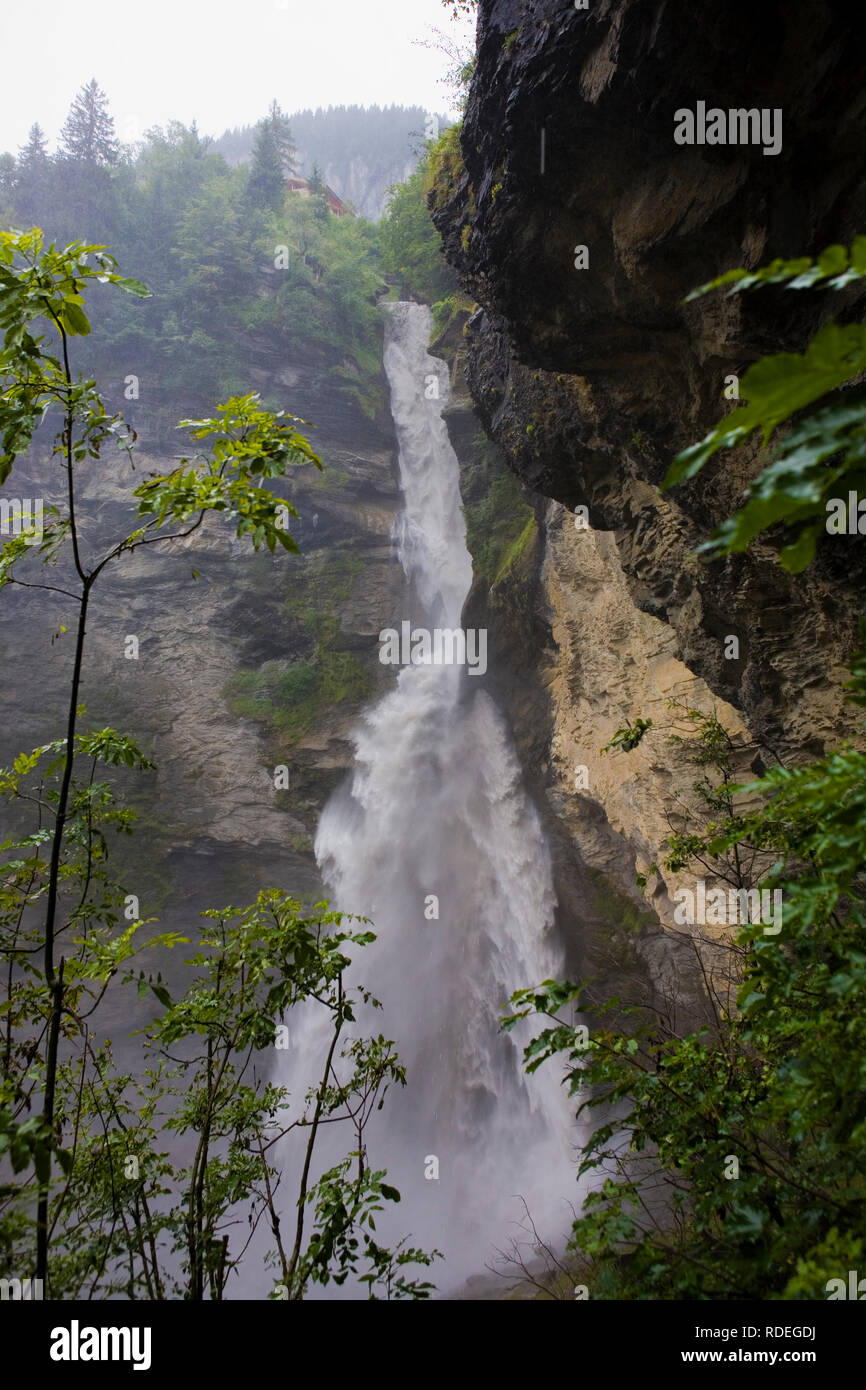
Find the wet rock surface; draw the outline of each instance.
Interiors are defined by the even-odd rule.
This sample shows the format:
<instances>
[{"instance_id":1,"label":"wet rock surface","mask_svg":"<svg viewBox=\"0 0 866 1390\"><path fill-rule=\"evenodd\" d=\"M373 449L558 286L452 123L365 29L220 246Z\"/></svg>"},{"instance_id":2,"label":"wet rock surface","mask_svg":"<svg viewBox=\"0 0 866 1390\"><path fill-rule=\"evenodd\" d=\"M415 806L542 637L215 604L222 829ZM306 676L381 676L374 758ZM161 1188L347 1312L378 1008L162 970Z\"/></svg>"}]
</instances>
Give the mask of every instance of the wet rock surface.
<instances>
[{"instance_id":1,"label":"wet rock surface","mask_svg":"<svg viewBox=\"0 0 866 1390\"><path fill-rule=\"evenodd\" d=\"M684 3L594 3L583 12L550 0L481 0L478 61L461 138L465 170L451 197L433 210L447 254L480 307L467 328L467 378L480 417L527 485L569 508L587 505L591 526L613 534L634 604L674 630L677 657L744 714L752 730L788 753L814 753L849 723L834 682L852 642L863 577L862 545L853 537L824 543L813 571L793 584L764 549L707 567L693 559L694 548L737 503L758 462L748 449L712 461L695 481L662 496L656 491L675 452L704 435L726 409L725 379L768 351L800 347L826 315L858 313L857 297L769 292L727 300L717 294L684 306L687 292L723 270L847 242L864 227L862 105L856 53L866 19L830 3L696 9ZM675 145L674 112L700 102L721 108L782 109L782 152L765 156L760 146ZM740 660L725 660L724 638L739 637ZM577 245L588 247L588 269L574 269Z\"/></svg>"}]
</instances>

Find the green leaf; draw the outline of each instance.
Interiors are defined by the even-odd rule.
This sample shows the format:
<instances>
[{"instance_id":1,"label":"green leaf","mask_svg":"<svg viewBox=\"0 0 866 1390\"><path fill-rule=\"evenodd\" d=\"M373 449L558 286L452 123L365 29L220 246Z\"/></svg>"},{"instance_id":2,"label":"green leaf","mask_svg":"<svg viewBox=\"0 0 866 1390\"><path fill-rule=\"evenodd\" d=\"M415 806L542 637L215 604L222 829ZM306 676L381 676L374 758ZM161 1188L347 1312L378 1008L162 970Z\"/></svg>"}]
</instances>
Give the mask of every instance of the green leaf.
<instances>
[{"instance_id":1,"label":"green leaf","mask_svg":"<svg viewBox=\"0 0 866 1390\"><path fill-rule=\"evenodd\" d=\"M123 290L138 297L145 298L153 297L145 285L135 279L114 275L109 276L111 283L119 285Z\"/></svg>"},{"instance_id":2,"label":"green leaf","mask_svg":"<svg viewBox=\"0 0 866 1390\"><path fill-rule=\"evenodd\" d=\"M796 541L785 547L779 553L779 560L782 566L790 573L801 573L812 561L815 555L818 536L818 532L813 528L805 528L800 534Z\"/></svg>"},{"instance_id":3,"label":"green leaf","mask_svg":"<svg viewBox=\"0 0 866 1390\"><path fill-rule=\"evenodd\" d=\"M683 302L688 303L712 291L730 286L728 296L769 285L779 286L797 290L808 289L815 287L837 289L866 276L866 238L859 236L853 242L850 255L844 246L835 244L825 249L814 262L810 257L801 257L786 261L780 258L753 272L740 268L728 271L692 291Z\"/></svg>"},{"instance_id":4,"label":"green leaf","mask_svg":"<svg viewBox=\"0 0 866 1390\"><path fill-rule=\"evenodd\" d=\"M90 334L90 324L86 315L77 303L70 302L66 300L59 311L59 318L67 332L73 335L84 336Z\"/></svg>"},{"instance_id":5,"label":"green leaf","mask_svg":"<svg viewBox=\"0 0 866 1390\"><path fill-rule=\"evenodd\" d=\"M730 1231L748 1243L756 1241L761 1237L766 1221L765 1213L751 1205L743 1205L735 1208L728 1223Z\"/></svg>"}]
</instances>

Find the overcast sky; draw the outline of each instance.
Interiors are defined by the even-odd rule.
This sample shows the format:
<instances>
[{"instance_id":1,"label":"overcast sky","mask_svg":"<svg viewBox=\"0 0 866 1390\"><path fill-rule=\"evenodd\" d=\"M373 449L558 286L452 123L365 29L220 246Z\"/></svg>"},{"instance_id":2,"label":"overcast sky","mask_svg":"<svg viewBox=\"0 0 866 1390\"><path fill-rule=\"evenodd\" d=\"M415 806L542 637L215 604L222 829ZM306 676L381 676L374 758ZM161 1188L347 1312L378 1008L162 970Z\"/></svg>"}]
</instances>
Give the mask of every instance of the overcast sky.
<instances>
[{"instance_id":1,"label":"overcast sky","mask_svg":"<svg viewBox=\"0 0 866 1390\"><path fill-rule=\"evenodd\" d=\"M439 0L112 0L104 6L82 7L77 0L37 0L30 20L21 11L16 25L22 59L7 51L0 84L0 150L18 151L34 121L41 123L53 147L76 91L93 76L106 92L121 140L141 139L147 127L176 119L188 124L195 118L202 133L220 135L225 128L256 122L274 96L285 111L334 104L418 104L431 111L447 111L450 97L438 81L448 64L442 55L412 42L429 37L432 27L464 34L468 26L456 24Z\"/></svg>"}]
</instances>

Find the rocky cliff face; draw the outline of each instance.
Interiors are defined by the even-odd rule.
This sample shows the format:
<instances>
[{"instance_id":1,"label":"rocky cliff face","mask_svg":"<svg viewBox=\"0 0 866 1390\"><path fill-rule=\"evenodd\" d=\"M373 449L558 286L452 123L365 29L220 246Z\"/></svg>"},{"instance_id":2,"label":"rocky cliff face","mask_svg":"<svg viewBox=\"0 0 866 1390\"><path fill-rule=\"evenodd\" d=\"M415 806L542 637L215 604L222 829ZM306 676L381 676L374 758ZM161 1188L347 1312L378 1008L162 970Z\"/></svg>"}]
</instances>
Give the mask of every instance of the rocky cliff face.
<instances>
[{"instance_id":1,"label":"rocky cliff face","mask_svg":"<svg viewBox=\"0 0 866 1390\"><path fill-rule=\"evenodd\" d=\"M139 897L141 917L159 917L160 929L196 931L197 915L205 907L250 901L261 887L278 886L310 902L324 896L311 849L319 811L351 759L350 732L363 704L384 680L375 637L397 604L404 576L391 555L390 527L399 502L392 426L385 411L370 421L346 394L334 392L327 367L290 357L273 342L250 343L249 387L302 412L317 426L309 435L326 466L297 468L273 489L291 498L300 516L289 524L302 555L256 553L234 538L231 525L211 518L195 536L179 545L141 549L107 571L91 605L82 699L88 709L84 727L110 725L133 737L158 766L154 773L121 775L118 789L140 814L136 834L112 844L112 867L127 892ZM0 731L0 763L61 734L76 614L64 598L12 587L0 607L0 649L11 716ZM136 504L130 494L148 472L170 468L171 457L138 454L134 474L121 454L107 454L100 464L80 471L79 508L88 547L133 529ZM43 450L18 463L6 492L53 499L63 483L57 464ZM274 770L279 763L288 769L288 790L275 787ZM311 666L324 673L314 692L307 689ZM171 979L183 953L159 966ZM138 659L127 657L127 636L138 638ZM147 401L143 398L139 423L147 435Z\"/></svg>"},{"instance_id":2,"label":"rocky cliff face","mask_svg":"<svg viewBox=\"0 0 866 1390\"><path fill-rule=\"evenodd\" d=\"M600 1000L614 996L668 1010L675 1027L704 1020L706 1004L692 940L667 930L675 926L672 891L692 878L650 870L669 828L675 796L688 792L694 771L684 750L669 740L617 757L603 757L601 747L632 714L637 702L657 718L664 700L676 697L711 708L711 692L673 655L673 633L633 604L611 535L575 529L572 516L558 503L528 492L532 521L492 573L474 516L478 508L494 527L502 509L499 483L509 464L500 450L493 459L479 446L477 417L467 391L458 387L446 414L459 463L477 577L464 610L464 625L488 630L491 691L509 715L528 788L541 816L552 852L558 919L571 975L592 980L589 997ZM724 705L718 713L746 745L745 730L736 711ZM647 877L646 892L638 890L637 873ZM713 947L701 950L712 965ZM449 354L448 343L434 348ZM751 758L745 745L742 765Z\"/></svg>"},{"instance_id":3,"label":"rocky cliff face","mask_svg":"<svg viewBox=\"0 0 866 1390\"><path fill-rule=\"evenodd\" d=\"M850 717L837 693L844 658L851 648L863 579L862 546L853 538L828 539L808 575L790 581L766 547L708 567L695 560L694 547L734 506L758 463L754 452L716 459L695 481L662 496L657 487L676 451L704 435L731 403L723 398L726 379L766 352L797 348L829 313L856 314L853 298L806 298L780 292L681 303L690 289L724 270L848 241L865 226L858 47L866 19L829 2L695 8L680 0L592 0L585 11L553 0L480 0L477 65L461 136L464 167L434 190L431 206L448 256L479 308L466 327L466 376L478 415L539 502L538 619L547 625L550 659L538 664L548 700L548 795L588 859L611 867L625 844L631 878L656 858L690 773L668 739L656 739L627 756L598 757L611 732L639 714L665 723L664 702L673 697L720 714L742 742L744 770L755 761L755 739L784 758L816 753L847 728ZM765 155L760 145L680 145L674 142L675 111L708 107L782 110L782 149ZM669 923L674 880L649 877L648 890L661 919ZM570 510L587 506L591 531L577 531ZM574 789L574 766L588 767L588 791ZM739 639L739 658L726 657L731 635Z\"/></svg>"},{"instance_id":4,"label":"rocky cliff face","mask_svg":"<svg viewBox=\"0 0 866 1390\"><path fill-rule=\"evenodd\" d=\"M382 216L387 200L387 189L395 183L403 182L409 178L417 162L416 155L408 153L399 166L392 165L385 169L371 168L369 161L360 156L356 156L347 161L326 163L322 172L323 181L335 190L343 200L351 203L360 215L371 221L377 221ZM304 167L311 168L311 163L307 158Z\"/></svg>"}]
</instances>

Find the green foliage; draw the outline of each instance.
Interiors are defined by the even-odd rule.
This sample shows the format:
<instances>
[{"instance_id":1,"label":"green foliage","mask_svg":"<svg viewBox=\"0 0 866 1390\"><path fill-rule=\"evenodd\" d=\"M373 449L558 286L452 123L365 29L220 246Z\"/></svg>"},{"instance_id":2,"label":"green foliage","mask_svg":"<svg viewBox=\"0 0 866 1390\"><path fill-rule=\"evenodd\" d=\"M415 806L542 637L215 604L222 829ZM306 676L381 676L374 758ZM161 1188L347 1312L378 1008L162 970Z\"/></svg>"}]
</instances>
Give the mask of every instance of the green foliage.
<instances>
[{"instance_id":1,"label":"green foliage","mask_svg":"<svg viewBox=\"0 0 866 1390\"><path fill-rule=\"evenodd\" d=\"M35 167L45 168L49 161L47 142L43 131L39 123L34 123L29 130L27 143L19 151L18 163L20 171L27 171Z\"/></svg>"},{"instance_id":2,"label":"green foliage","mask_svg":"<svg viewBox=\"0 0 866 1390\"><path fill-rule=\"evenodd\" d=\"M65 379L65 367L56 355L41 350L42 337L34 337L29 327L38 319L47 319L64 345L69 337L90 334L90 322L84 311L83 289L89 280L111 283L137 296L148 297L144 285L115 273L115 260L100 246L76 241L58 252L53 243L43 252L41 231L37 227L28 233L0 233L0 326L5 336L0 358L0 429L2 433L2 453L0 457L0 486L6 481L16 456L28 448L33 432L53 403L62 402L75 415L89 411L88 427L80 437L81 458L93 450L108 433L116 432L117 426L104 409L96 408L92 382L72 383ZM92 254L95 265L87 264Z\"/></svg>"},{"instance_id":3,"label":"green foliage","mask_svg":"<svg viewBox=\"0 0 866 1390\"><path fill-rule=\"evenodd\" d=\"M149 303L128 309L116 301L106 302L81 361L89 376L103 380L105 396L119 409L124 371L134 371L141 381L148 408L140 420L143 445L174 453L173 427L178 415L201 415L213 399L241 395L246 388L251 334L259 349L283 360L287 350L302 352L325 374L331 372L335 392L371 416L383 408L380 323L375 298L383 292L375 230L358 219L331 217L319 200L285 196L284 173L295 158L287 119L274 103L258 131L269 149L270 190L257 189L255 170L229 167L198 132L177 122L149 131L144 144L117 164L43 156L41 132L32 138L9 174L7 195L0 193L0 216L11 228L38 222L60 246L86 228L90 244L110 243L118 256L138 267L154 293ZM275 247L289 246L290 269L275 270Z\"/></svg>"},{"instance_id":4,"label":"green foliage","mask_svg":"<svg viewBox=\"0 0 866 1390\"><path fill-rule=\"evenodd\" d=\"M317 176L340 194L352 190L361 214L371 219L378 218L382 196L394 180L405 178L407 167L413 166L428 120L428 111L422 106L380 106L373 104L332 106L300 110L291 114L289 121L298 152L293 167L307 176L312 188ZM247 126L226 131L213 142L212 149L233 165L249 161L252 151L256 128ZM447 123L447 116L437 116L440 126ZM359 183L364 191L356 193Z\"/></svg>"},{"instance_id":5,"label":"green foliage","mask_svg":"<svg viewBox=\"0 0 866 1390\"><path fill-rule=\"evenodd\" d=\"M239 717L256 719L268 724L277 732L281 743L296 740L309 730L326 709L346 701L360 701L370 690L370 678L365 668L351 653L332 650L328 642L332 634L326 633L317 643L315 660L289 663L268 662L257 671L240 671L228 682L223 693L233 714Z\"/></svg>"},{"instance_id":6,"label":"green foliage","mask_svg":"<svg viewBox=\"0 0 866 1390\"><path fill-rule=\"evenodd\" d=\"M617 730L608 743L600 750L603 753L616 749L626 752L632 751L642 740L644 736L653 723L652 719L645 720L639 717L633 724L628 720L625 727Z\"/></svg>"},{"instance_id":7,"label":"green foliage","mask_svg":"<svg viewBox=\"0 0 866 1390\"><path fill-rule=\"evenodd\" d=\"M758 287L769 285L782 285L790 289L821 288L841 289L866 276L866 237L856 237L849 253L846 248L837 244L830 246L815 259L804 257L791 260L777 259L752 273L741 268L726 272L694 290L685 299L690 302L716 289L729 286L728 297Z\"/></svg>"},{"instance_id":8,"label":"green foliage","mask_svg":"<svg viewBox=\"0 0 866 1390\"><path fill-rule=\"evenodd\" d=\"M111 165L116 163L119 157L119 146L115 135L114 122L108 110L107 98L94 79L81 88L74 100L61 134L63 152L68 159L92 165Z\"/></svg>"},{"instance_id":9,"label":"green foliage","mask_svg":"<svg viewBox=\"0 0 866 1390\"><path fill-rule=\"evenodd\" d=\"M340 649L340 608L351 596L364 567L358 556L350 551L337 551L328 555L314 554L299 562L283 609L309 637L313 649L312 660L288 663L267 663L256 672L241 672L228 683L225 693L232 711L267 722L276 733L279 748L305 734L324 710L347 701L360 702L370 693L371 679L367 669L354 654Z\"/></svg>"},{"instance_id":10,"label":"green foliage","mask_svg":"<svg viewBox=\"0 0 866 1390\"><path fill-rule=\"evenodd\" d=\"M582 1109L602 1111L581 1168L599 1179L573 1229L574 1247L590 1259L599 1292L612 1298L826 1298L830 1279L843 1279L862 1254L866 1222L863 1020L866 1015L866 758L860 741L837 748L816 763L772 769L743 787L735 781L736 744L717 718L686 707L679 712L698 736L681 741L702 773L692 787L706 824L671 832L664 866L674 872L695 867L740 889L778 890L783 897L782 932L766 934L760 922L741 928L730 947L712 946L706 976L714 1026L683 1038L658 1021L625 1032L604 1022L611 1000L584 1056L577 1053L577 1030L561 1012L582 1007L586 985L545 985L513 997L521 1015L534 1012L551 1022L526 1052L534 1066L556 1054L568 1055L570 1086ZM801 354L780 354L757 363L741 379L744 406L734 409L704 441L678 455L665 484L695 475L719 449L743 444L758 429L764 445L784 430L775 458L752 484L745 506L718 528L704 549L713 555L743 550L754 537L779 523L800 527L796 539L779 553L782 565L796 573L812 559L831 496L862 485L863 400L852 385L866 364L866 340L862 326L828 323ZM841 289L866 275L866 239L859 237L850 251L832 246L816 260L778 261L756 273L730 272L694 294L726 286L730 295L772 284L787 289ZM853 658L849 698L864 705L866 652ZM630 725L615 742L634 747Z\"/></svg>"},{"instance_id":11,"label":"green foliage","mask_svg":"<svg viewBox=\"0 0 866 1390\"><path fill-rule=\"evenodd\" d=\"M294 1130L310 1148L319 1124L348 1123L354 1139L392 1085L405 1085L405 1072L383 1035L338 1045L360 1002L374 1003L363 989L346 990L347 948L368 945L373 934L318 906L311 916L285 893L268 889L249 907L210 911L189 965L193 974L183 994L174 1000L155 978L135 968L134 952L101 958L96 943L80 940L79 973L94 999L119 970L128 984L155 995L162 1009L142 1036L143 1064L138 1075L117 1073L109 1046L99 1048L70 1025L69 1042L80 1047L80 1057L59 1067L57 1124L71 1139L59 1153L62 1174L53 1185L52 1214L57 1220L49 1281L54 1298L102 1297L220 1299L238 1268L247 1240L236 1219L237 1203L246 1203L251 1224L265 1214L274 1244L267 1258L293 1299L302 1298L310 1283L344 1282L351 1272L387 1297L427 1297L431 1284L393 1276L389 1261L428 1265L437 1253L386 1251L375 1243L373 1214L400 1196L356 1151L300 1194L300 1213L291 1216L291 1249L283 1237L284 1216L273 1200L282 1175L271 1158L279 1141ZM0 1108L0 1148L25 1180L3 1191L3 1268L22 1268L31 1234L29 1169L43 1178L50 1145L39 1119L16 1122L12 1105ZM329 1018L330 1033L321 1062L324 1078L301 1103L293 1103L284 1087L261 1080L259 1073L288 1011L307 1000ZM163 1146L171 1133L188 1139L189 1162L170 1158ZM85 1015L82 991L68 995L73 1021ZM186 944L184 937L155 938L163 948ZM312 1228L304 1241L307 1206L314 1207ZM14 1002L23 1013L20 988Z\"/></svg>"},{"instance_id":12,"label":"green foliage","mask_svg":"<svg viewBox=\"0 0 866 1390\"><path fill-rule=\"evenodd\" d=\"M712 1028L683 1036L658 1019L623 1030L618 1000L602 1007L586 1048L573 1014L587 1008L587 983L549 981L515 994L507 1028L528 1015L544 1019L544 1027L524 1052L528 1072L554 1057L565 1059L579 1113L596 1119L579 1171L597 1180L573 1228L572 1247L589 1261L592 1295L618 1299L825 1299L827 1282L856 1267L866 1236L866 1051L866 753L846 745L813 764L773 769L744 788L730 782L734 744L716 718L685 710L699 738L686 741L704 775L695 787L713 818L702 832L673 836L668 868L697 863L732 882L779 889L783 896L783 933L767 936L759 923L740 928L731 947L715 946L709 981L715 1017ZM865 654L854 660L854 697L862 704ZM734 990L737 1006L724 1002Z\"/></svg>"},{"instance_id":13,"label":"green foliage","mask_svg":"<svg viewBox=\"0 0 866 1390\"><path fill-rule=\"evenodd\" d=\"M501 560L493 575L493 584L500 584L511 575L518 562L534 543L538 534L537 522L533 513L527 520L520 534L507 545Z\"/></svg>"},{"instance_id":14,"label":"green foliage","mask_svg":"<svg viewBox=\"0 0 866 1390\"><path fill-rule=\"evenodd\" d=\"M271 103L266 120L262 123L268 126L272 133L273 140L283 172L290 173L294 171L298 154L293 135L290 119L281 109L278 102L274 99Z\"/></svg>"},{"instance_id":15,"label":"green foliage","mask_svg":"<svg viewBox=\"0 0 866 1390\"><path fill-rule=\"evenodd\" d=\"M461 146L461 135L462 125L458 123L447 128L432 145L429 153L427 179L428 203L434 208L448 201L456 191L460 179L465 171Z\"/></svg>"},{"instance_id":16,"label":"green foliage","mask_svg":"<svg viewBox=\"0 0 866 1390\"><path fill-rule=\"evenodd\" d=\"M434 322L435 336L440 337L445 335L450 327L461 315L471 312L473 307L472 302L459 292L447 295L441 300L434 302L431 306Z\"/></svg>"},{"instance_id":17,"label":"green foliage","mask_svg":"<svg viewBox=\"0 0 866 1390\"><path fill-rule=\"evenodd\" d=\"M278 543L286 550L297 552L298 546L282 525L282 513L298 516L295 508L266 489L252 484L254 478L284 476L291 463L312 462L321 469L321 462L295 426L304 422L282 411L274 413L261 409L259 395L252 393L218 405L216 418L181 422L181 427L189 430L193 440L213 439L212 457L203 463L199 454L194 461L183 457L179 467L167 475L153 478L136 489L134 495L139 498L139 514L155 518L151 524L161 528L167 520L183 524L206 510L225 512L229 520L237 520L236 536L250 535L255 550L264 543L273 554Z\"/></svg>"},{"instance_id":18,"label":"green foliage","mask_svg":"<svg viewBox=\"0 0 866 1390\"><path fill-rule=\"evenodd\" d=\"M662 484L666 488L695 475L718 450L739 447L759 431L762 446L776 440L775 456L751 484L745 505L717 528L701 549L709 558L744 551L755 537L780 524L797 530L796 537L779 551L779 561L787 570L798 574L813 560L819 537L826 531L830 499L846 496L849 490L866 491L866 420L862 392L854 385L866 367L866 325L827 323L815 334L803 354L779 353L758 361L743 375L739 390L744 404L725 416L704 440L680 452ZM769 285L792 289L841 289L866 277L866 238L859 237L848 252L843 246L831 246L816 260L777 261L757 272L731 271L693 292L691 299L727 284L729 295Z\"/></svg>"},{"instance_id":19,"label":"green foliage","mask_svg":"<svg viewBox=\"0 0 866 1390\"><path fill-rule=\"evenodd\" d=\"M350 1273L358 1274L360 1284L367 1284L371 1300L377 1298L374 1289L380 1286L387 1300L426 1299L435 1286L426 1280L408 1280L398 1271L407 1264L430 1265L441 1253L406 1247L403 1240L392 1251L380 1246L374 1238L376 1214L383 1210L383 1201L400 1201L400 1193L384 1181L385 1171L374 1172L365 1167L354 1183L351 1178L351 1166L362 1154L349 1154L341 1163L325 1173L307 1199L315 1204L316 1228L302 1266L302 1278L319 1284L344 1283ZM361 1259L367 1260L365 1272L361 1272Z\"/></svg>"},{"instance_id":20,"label":"green foliage","mask_svg":"<svg viewBox=\"0 0 866 1390\"><path fill-rule=\"evenodd\" d=\"M291 166L294 149L290 130L276 107L267 118L258 124L253 148L252 167L248 187L248 196L257 206L280 210L286 195L286 174Z\"/></svg>"},{"instance_id":21,"label":"green foliage","mask_svg":"<svg viewBox=\"0 0 866 1390\"><path fill-rule=\"evenodd\" d=\"M382 327L378 299L385 289L378 261L378 249L374 229L359 219L317 215L316 198L305 199L290 194L282 212L267 219L259 240L259 261L273 263L275 246L288 248L288 267L278 271L257 324L271 331L305 357L320 361L329 373L337 391L354 399L368 415L373 416L384 404L381 352Z\"/></svg>"},{"instance_id":22,"label":"green foliage","mask_svg":"<svg viewBox=\"0 0 866 1390\"><path fill-rule=\"evenodd\" d=\"M389 199L381 225L380 238L383 267L387 273L399 278L402 295L411 295L432 304L442 303L458 293L456 278L444 260L440 239L431 219L428 203L434 143L430 142L418 166L404 183L393 185L389 191ZM447 130L440 141L447 137Z\"/></svg>"},{"instance_id":23,"label":"green foliage","mask_svg":"<svg viewBox=\"0 0 866 1390\"><path fill-rule=\"evenodd\" d=\"M533 541L537 530L533 510L525 500L519 480L496 454L482 446L470 479L468 494L471 498L464 507L467 530L467 544L473 559L474 571L493 586L505 579L520 556Z\"/></svg>"}]
</instances>

